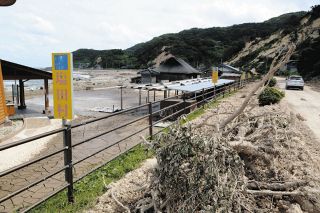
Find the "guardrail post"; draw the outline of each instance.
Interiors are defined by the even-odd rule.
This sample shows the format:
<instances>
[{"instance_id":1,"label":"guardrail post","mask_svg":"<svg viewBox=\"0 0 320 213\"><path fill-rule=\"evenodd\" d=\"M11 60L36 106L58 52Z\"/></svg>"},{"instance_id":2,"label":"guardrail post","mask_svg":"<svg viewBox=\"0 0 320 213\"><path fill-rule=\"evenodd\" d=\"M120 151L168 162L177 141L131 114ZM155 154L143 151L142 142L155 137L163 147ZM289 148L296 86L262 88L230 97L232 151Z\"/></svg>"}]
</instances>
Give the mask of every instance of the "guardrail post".
<instances>
[{"instance_id":1,"label":"guardrail post","mask_svg":"<svg viewBox=\"0 0 320 213\"><path fill-rule=\"evenodd\" d=\"M72 142L71 129L71 125L66 123L66 120L63 120L63 123L65 127L64 134L64 146L67 147L65 151L64 152L64 162L65 166L68 166L65 171L65 179L68 184L69 184L67 190L68 201L71 203L75 202L74 201L73 190L73 173L72 154Z\"/></svg>"},{"instance_id":2,"label":"guardrail post","mask_svg":"<svg viewBox=\"0 0 320 213\"><path fill-rule=\"evenodd\" d=\"M152 141L153 135L153 120L152 107L152 103L150 102L148 103L149 117L149 136Z\"/></svg>"},{"instance_id":3,"label":"guardrail post","mask_svg":"<svg viewBox=\"0 0 320 213\"><path fill-rule=\"evenodd\" d=\"M183 103L184 110L184 114L187 114L186 109L187 105L186 107L186 95L184 92L183 97L183 101L184 105Z\"/></svg>"},{"instance_id":4,"label":"guardrail post","mask_svg":"<svg viewBox=\"0 0 320 213\"><path fill-rule=\"evenodd\" d=\"M123 109L123 86L120 87L121 92L120 90L121 95L120 93L121 99L121 104L120 102L121 108L122 111Z\"/></svg>"},{"instance_id":5,"label":"guardrail post","mask_svg":"<svg viewBox=\"0 0 320 213\"><path fill-rule=\"evenodd\" d=\"M225 89L226 91L225 87L221 87L222 91L223 99L225 96Z\"/></svg>"},{"instance_id":6,"label":"guardrail post","mask_svg":"<svg viewBox=\"0 0 320 213\"><path fill-rule=\"evenodd\" d=\"M202 103L203 101L202 105L203 103L203 108L205 108L205 96L204 95L205 91L203 87L202 92Z\"/></svg>"}]
</instances>

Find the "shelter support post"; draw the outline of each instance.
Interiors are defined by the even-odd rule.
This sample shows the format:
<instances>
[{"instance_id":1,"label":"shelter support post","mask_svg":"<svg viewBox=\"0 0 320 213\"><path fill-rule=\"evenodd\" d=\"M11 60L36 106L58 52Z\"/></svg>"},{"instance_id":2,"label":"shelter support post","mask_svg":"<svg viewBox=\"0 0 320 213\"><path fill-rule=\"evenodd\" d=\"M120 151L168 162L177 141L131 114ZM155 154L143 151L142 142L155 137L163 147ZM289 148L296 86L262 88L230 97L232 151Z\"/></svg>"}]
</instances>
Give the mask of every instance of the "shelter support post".
<instances>
[{"instance_id":1,"label":"shelter support post","mask_svg":"<svg viewBox=\"0 0 320 213\"><path fill-rule=\"evenodd\" d=\"M19 90L20 94L20 106L18 106L18 109L26 109L25 99L24 84L23 80L19 80L19 84L20 92Z\"/></svg>"},{"instance_id":2,"label":"shelter support post","mask_svg":"<svg viewBox=\"0 0 320 213\"><path fill-rule=\"evenodd\" d=\"M18 107L20 103L20 99L19 94L20 93L19 90L20 92L19 85L16 85L16 104Z\"/></svg>"},{"instance_id":3,"label":"shelter support post","mask_svg":"<svg viewBox=\"0 0 320 213\"><path fill-rule=\"evenodd\" d=\"M167 92L168 91L164 90L164 99L167 98Z\"/></svg>"},{"instance_id":4,"label":"shelter support post","mask_svg":"<svg viewBox=\"0 0 320 213\"><path fill-rule=\"evenodd\" d=\"M12 101L14 105L15 102L15 85L12 84Z\"/></svg>"},{"instance_id":5,"label":"shelter support post","mask_svg":"<svg viewBox=\"0 0 320 213\"><path fill-rule=\"evenodd\" d=\"M44 87L45 103L45 108L43 112L45 114L46 114L50 113L49 106L49 88L48 79L44 79Z\"/></svg>"}]
</instances>

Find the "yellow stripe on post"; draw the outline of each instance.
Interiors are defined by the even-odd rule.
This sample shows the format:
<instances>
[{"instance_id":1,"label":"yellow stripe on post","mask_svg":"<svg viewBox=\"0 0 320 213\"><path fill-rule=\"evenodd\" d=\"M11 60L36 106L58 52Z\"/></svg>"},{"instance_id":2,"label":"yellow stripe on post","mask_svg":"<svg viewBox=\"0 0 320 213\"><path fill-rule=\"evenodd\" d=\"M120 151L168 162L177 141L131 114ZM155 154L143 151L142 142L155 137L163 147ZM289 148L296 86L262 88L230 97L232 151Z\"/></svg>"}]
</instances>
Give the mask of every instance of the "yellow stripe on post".
<instances>
[{"instance_id":1,"label":"yellow stripe on post","mask_svg":"<svg viewBox=\"0 0 320 213\"><path fill-rule=\"evenodd\" d=\"M2 72L2 68L1 61L0 62L0 124L4 123L6 119L7 115L7 110L5 96L4 89L4 85Z\"/></svg>"}]
</instances>

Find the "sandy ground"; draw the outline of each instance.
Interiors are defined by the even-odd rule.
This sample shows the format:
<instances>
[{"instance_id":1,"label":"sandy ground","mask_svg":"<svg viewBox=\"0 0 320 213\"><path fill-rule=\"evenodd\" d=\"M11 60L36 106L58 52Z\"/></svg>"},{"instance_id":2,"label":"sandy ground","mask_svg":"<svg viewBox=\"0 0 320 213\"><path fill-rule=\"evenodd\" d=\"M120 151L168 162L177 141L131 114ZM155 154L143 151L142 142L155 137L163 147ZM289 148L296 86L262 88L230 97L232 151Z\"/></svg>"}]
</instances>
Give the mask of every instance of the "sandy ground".
<instances>
[{"instance_id":1,"label":"sandy ground","mask_svg":"<svg viewBox=\"0 0 320 213\"><path fill-rule=\"evenodd\" d=\"M75 70L74 73L73 87L74 91L84 91L92 89L107 89L114 88L120 85L126 86L130 85L131 78L137 76L138 70ZM35 97L41 99L44 106L44 90L39 88L42 87L43 89L44 85L42 83L41 85L37 85L38 89L33 89L31 90L25 87L25 96L26 100L31 100ZM11 88L7 88L5 92L6 100L12 101L12 95ZM52 94L53 85L52 87L52 81L49 81L49 94ZM83 76L83 78L77 78L77 76Z\"/></svg>"},{"instance_id":2,"label":"sandy ground","mask_svg":"<svg viewBox=\"0 0 320 213\"><path fill-rule=\"evenodd\" d=\"M313 131L319 142L320 140L320 128L319 130L320 124L320 92L315 90L311 87L306 85L303 91L299 90L285 90L286 95L284 100L287 102L289 108L295 112L295 113L299 113L302 117L306 119L304 123ZM278 83L280 88L284 90L285 86L285 79L283 78L278 78Z\"/></svg>"},{"instance_id":3,"label":"sandy ground","mask_svg":"<svg viewBox=\"0 0 320 213\"><path fill-rule=\"evenodd\" d=\"M94 209L86 211L88 213L92 213L115 212L119 213L121 212L125 212L125 209L115 203L112 197L113 196L118 199L126 198L126 200L131 202L138 198L142 196L144 192L142 189L145 185L149 178L146 174L150 172L154 168L157 163L156 158L148 159L141 165L141 167L127 174L120 180L114 183L112 183L106 186L109 190L104 195L99 198L98 205L96 205Z\"/></svg>"},{"instance_id":4,"label":"sandy ground","mask_svg":"<svg viewBox=\"0 0 320 213\"><path fill-rule=\"evenodd\" d=\"M100 113L93 111L97 108L104 108L104 107L112 109L114 105L114 107L119 109L121 104L120 92L120 88L108 88L100 90L83 90L74 92L74 111L76 115L90 116L95 117L105 115L105 113ZM139 99L138 90L128 88L123 90L123 109L128 108L136 106L139 104ZM29 110L33 109L38 112L42 112L44 105L44 98L41 96L37 96L26 100L26 104ZM142 91L142 104L146 103L147 91ZM163 96L163 92L160 91L156 93L156 100L160 100ZM53 112L53 98L50 94L49 100L51 112ZM153 101L153 93L150 93L150 97Z\"/></svg>"},{"instance_id":5,"label":"sandy ground","mask_svg":"<svg viewBox=\"0 0 320 213\"><path fill-rule=\"evenodd\" d=\"M80 76L91 77L73 81L74 89L74 106L75 114L94 117L103 115L95 111L98 108L120 109L121 102L119 85L127 86L130 85L131 78L137 75L137 70L74 70L75 76ZM44 90L36 90L30 91L26 90L26 100L27 110L25 112L16 110L20 113L25 114L41 114L44 108ZM128 88L123 88L123 108L130 108L139 104L139 90ZM51 112L53 112L53 108L52 85L50 83L49 102ZM141 102L142 104L146 103L147 91L142 90L142 95ZM156 100L163 98L163 92L156 92ZM7 92L8 96L6 96L9 101L11 98L11 92ZM153 92L150 92L150 99L154 101Z\"/></svg>"},{"instance_id":6,"label":"sandy ground","mask_svg":"<svg viewBox=\"0 0 320 213\"><path fill-rule=\"evenodd\" d=\"M130 81L132 77L137 76L137 74L138 70L75 70L74 73L76 74L85 75L89 75L91 79L87 80L79 80L81 81L74 80L74 89L77 90L82 90L86 88L88 86L92 86L96 88L111 87L122 85L126 85L130 84Z\"/></svg>"},{"instance_id":7,"label":"sandy ground","mask_svg":"<svg viewBox=\"0 0 320 213\"><path fill-rule=\"evenodd\" d=\"M5 170L18 165L31 159L42 151L50 140L56 136L54 135L46 137L24 144L2 151L1 150L0 167L0 172ZM44 117L45 118L26 119L25 124L25 128L17 134L11 138L2 142L1 145L8 144L14 142L46 132L51 131L60 127L61 127L61 120L53 119L49 120L48 118Z\"/></svg>"},{"instance_id":8,"label":"sandy ground","mask_svg":"<svg viewBox=\"0 0 320 213\"><path fill-rule=\"evenodd\" d=\"M15 120L17 121L12 121L12 124L8 126L2 126L0 129L0 142L6 139L6 137L11 137L8 135L14 134L23 128L23 121L19 120Z\"/></svg>"}]
</instances>

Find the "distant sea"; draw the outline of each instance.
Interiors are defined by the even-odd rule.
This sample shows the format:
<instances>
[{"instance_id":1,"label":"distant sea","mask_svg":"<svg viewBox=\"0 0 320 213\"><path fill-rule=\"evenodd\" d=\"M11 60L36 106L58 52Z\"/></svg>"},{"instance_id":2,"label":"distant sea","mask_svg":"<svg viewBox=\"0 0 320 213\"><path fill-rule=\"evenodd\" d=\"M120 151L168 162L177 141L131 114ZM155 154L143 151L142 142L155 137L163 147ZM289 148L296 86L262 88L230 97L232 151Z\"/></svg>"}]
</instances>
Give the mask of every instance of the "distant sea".
<instances>
[{"instance_id":1,"label":"distant sea","mask_svg":"<svg viewBox=\"0 0 320 213\"><path fill-rule=\"evenodd\" d=\"M25 87L25 90L36 90L41 88L39 87L44 87L44 80L30 80L24 83ZM15 81L13 80L5 80L4 82L4 86L6 90L11 91L12 89L12 85L15 85ZM19 81L17 79L16 84L19 85ZM51 84L51 80L49 80L49 84Z\"/></svg>"}]
</instances>

